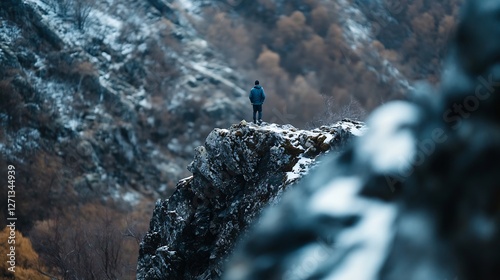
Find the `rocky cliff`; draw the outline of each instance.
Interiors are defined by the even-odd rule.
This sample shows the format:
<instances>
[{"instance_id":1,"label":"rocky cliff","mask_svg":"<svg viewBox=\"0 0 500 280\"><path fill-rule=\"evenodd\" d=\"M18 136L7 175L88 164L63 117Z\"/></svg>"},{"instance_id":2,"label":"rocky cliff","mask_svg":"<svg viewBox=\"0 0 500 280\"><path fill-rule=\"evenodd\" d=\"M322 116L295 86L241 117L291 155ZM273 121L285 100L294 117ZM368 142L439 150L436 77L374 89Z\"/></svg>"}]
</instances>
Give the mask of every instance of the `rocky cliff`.
<instances>
[{"instance_id":1,"label":"rocky cliff","mask_svg":"<svg viewBox=\"0 0 500 280\"><path fill-rule=\"evenodd\" d=\"M260 225L246 237L223 278L228 280L295 279L327 279L331 280L358 279L414 279L500 279L500 175L500 97L497 93L500 88L500 17L500 2L495 0L467 1L445 68L442 86L436 90L427 85L418 88L409 102L391 102L376 110L367 121L368 131L342 155L317 169L284 197L279 205L264 216Z\"/></svg>"},{"instance_id":2,"label":"rocky cliff","mask_svg":"<svg viewBox=\"0 0 500 280\"><path fill-rule=\"evenodd\" d=\"M283 192L301 178L326 153L340 150L355 135L361 134L363 124L353 121L345 120L331 126L324 126L310 131L297 129L291 126L281 126L274 124L266 124L259 126L242 121L228 129L215 129L209 134L204 145L196 148L195 158L188 168L194 175L179 182L176 190L169 199L158 201L154 210L149 230L141 244L137 275L137 279L218 279L222 272L223 266L236 241L256 219L264 207L279 201Z\"/></svg>"},{"instance_id":3,"label":"rocky cliff","mask_svg":"<svg viewBox=\"0 0 500 280\"><path fill-rule=\"evenodd\" d=\"M405 59L401 62L405 67L399 67L391 50L377 44L376 22L369 20L370 11L378 11L390 25L389 34L401 34L412 42L418 42L406 26L395 33L392 27L401 25L380 0L368 7L366 1L340 1L330 4L319 1L273 1L266 3L248 1L160 0L139 1L125 0L94 1L90 0L6 0L0 3L0 166L6 161L17 165L25 173L18 185L29 187L32 181L42 182L39 188L23 200L35 200L50 188L50 196L42 208L63 207L61 196L72 193L76 202L98 199L133 204L143 198L164 196L172 193L176 182L187 174L184 168L192 158L195 147L200 145L213 127L225 127L248 116L247 88L255 78L266 77L264 83L269 94L266 120L297 125L332 123L344 117L363 117L365 109L395 97L411 86L402 68L413 69ZM436 19L451 13L449 0L437 9ZM29 207L21 206L27 228L34 222ZM431 4L415 4L415 11L426 11ZM400 18L407 18L403 10L397 9ZM324 102L328 96L333 96L335 101ZM255 14L267 14L256 21ZM381 40L387 45L392 37Z\"/></svg>"}]
</instances>

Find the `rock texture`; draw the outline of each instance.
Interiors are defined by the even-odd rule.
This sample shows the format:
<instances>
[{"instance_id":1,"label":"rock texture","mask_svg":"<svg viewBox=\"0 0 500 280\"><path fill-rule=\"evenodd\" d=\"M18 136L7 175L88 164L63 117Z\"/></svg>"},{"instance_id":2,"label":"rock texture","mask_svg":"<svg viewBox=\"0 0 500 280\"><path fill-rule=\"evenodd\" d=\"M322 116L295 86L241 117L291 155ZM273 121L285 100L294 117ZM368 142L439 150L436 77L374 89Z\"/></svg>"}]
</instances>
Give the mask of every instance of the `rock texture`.
<instances>
[{"instance_id":1,"label":"rock texture","mask_svg":"<svg viewBox=\"0 0 500 280\"><path fill-rule=\"evenodd\" d=\"M500 88L500 55L499 26L500 2L493 0L480 1L467 1L447 63L443 85L437 95L430 86L420 87L409 102L391 102L376 110L367 121L368 131L343 154L317 169L288 194L279 205L264 216L261 225L246 237L223 278L229 280L294 279L389 279L475 279L500 279L500 273L500 129L500 98L497 93Z\"/></svg>"},{"instance_id":2,"label":"rock texture","mask_svg":"<svg viewBox=\"0 0 500 280\"><path fill-rule=\"evenodd\" d=\"M227 98L242 96L243 89L235 86L246 83L236 77L244 76L234 72L190 24L182 7L163 0L139 1L120 0L108 2L96 1L82 1L89 13L83 28L79 29L74 22L77 14L71 1L19 1L9 0L0 2L0 133L0 167L5 160L23 170L24 175L19 186L29 186L31 181L48 181L47 185L54 193L56 208L63 207L59 194L71 194L78 202L99 199L133 205L141 198L165 196L172 193L178 180L188 174L184 167L191 161L194 148L202 142L215 125L225 127L241 119L246 98ZM40 161L44 166L61 165L52 173L31 163ZM43 195L45 186L40 186L26 201ZM24 221L34 222L32 216L27 214ZM30 213L22 205L19 212ZM48 178L38 178L37 172Z\"/></svg>"},{"instance_id":3,"label":"rock texture","mask_svg":"<svg viewBox=\"0 0 500 280\"><path fill-rule=\"evenodd\" d=\"M150 229L141 243L137 279L218 279L221 275L225 260L234 247L235 242L256 219L264 207L280 200L282 192L299 179L315 164L319 156L331 150L339 150L351 139L353 134L360 135L363 124L353 121L345 120L331 126L325 126L309 131L297 129L291 126L281 126L273 124L258 126L243 121L229 129L215 129L209 134L204 145L196 148L195 158L188 168L194 175L179 182L176 190L169 199L157 201L150 224Z\"/></svg>"}]
</instances>

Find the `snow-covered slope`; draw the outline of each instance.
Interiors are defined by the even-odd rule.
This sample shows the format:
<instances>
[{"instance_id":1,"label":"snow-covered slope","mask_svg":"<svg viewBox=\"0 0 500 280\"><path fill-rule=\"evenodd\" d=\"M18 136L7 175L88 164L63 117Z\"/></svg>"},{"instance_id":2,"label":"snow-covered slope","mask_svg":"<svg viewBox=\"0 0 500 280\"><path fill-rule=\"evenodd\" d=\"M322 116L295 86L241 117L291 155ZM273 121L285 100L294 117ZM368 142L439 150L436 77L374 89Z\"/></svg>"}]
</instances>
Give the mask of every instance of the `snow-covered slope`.
<instances>
[{"instance_id":1,"label":"snow-covered slope","mask_svg":"<svg viewBox=\"0 0 500 280\"><path fill-rule=\"evenodd\" d=\"M11 79L23 80L23 85L13 86L17 90L28 85L33 89L21 99L20 106L36 113L32 123L22 120L19 128L12 129L12 119L7 112L2 112L5 130L2 135L2 154L7 158L22 162L27 160L21 149L15 149L17 139L25 139L22 145L29 151L31 147L49 147L55 138L56 145L72 146L76 143L87 141L97 153L89 162L93 167L72 175L71 184L82 181L88 175L102 179L104 188L114 189L118 186L150 193L171 191L177 180L186 175L185 168L196 148L214 127L225 127L249 116L245 85L251 80L229 66L230 59L210 44L206 34L201 33L207 9L226 11L238 22L238 16L243 18L249 3L244 1L160 0L136 1L129 0L83 1L82 10L76 11L70 0L8 0L1 3L2 15L0 27L2 42L2 56L5 83L10 83ZM367 70L376 76L379 84L387 81L396 82L394 92L403 92L411 88L407 80L392 63L382 57L372 44L377 36L377 22L371 20L363 2L338 1L325 6L336 12L345 41ZM290 94L274 92L266 118L276 118L286 114L286 102L298 103L295 99L281 98ZM302 11L306 4L272 1L278 18L293 6ZM130 174L121 175L133 161L140 165L150 162L150 167L140 171L130 179ZM373 1L374 12L381 13L388 22L395 22L381 1ZM110 157L104 157L105 151L110 151L119 163L125 159L128 163L115 168ZM71 161L68 150L56 153L64 162ZM78 14L84 15L84 21L78 26ZM125 137L111 131L124 131ZM42 118L51 125L40 124ZM159 174L155 180L149 172ZM50 133L44 133L42 127L47 127ZM352 95L365 94L354 91ZM41 118L41 111L48 115Z\"/></svg>"},{"instance_id":2,"label":"snow-covered slope","mask_svg":"<svg viewBox=\"0 0 500 280\"><path fill-rule=\"evenodd\" d=\"M1 112L2 130L0 151L3 157L14 163L23 164L33 159L32 151L43 149L66 164L69 187L81 195L112 197L119 200L130 192L135 196L147 194L157 195L170 193L178 179L187 174L186 167L195 149L214 126L228 126L240 119L244 98L235 98L243 95L238 76L196 31L191 25L182 2L113 0L103 1L81 1L87 12L82 28L76 25L77 5L63 6L70 1L26 0L22 1L3 1L0 6L2 17L0 24L2 73L1 80L13 95L7 98L15 104L16 111L5 109ZM74 150L81 146L85 147L83 154Z\"/></svg>"}]
</instances>

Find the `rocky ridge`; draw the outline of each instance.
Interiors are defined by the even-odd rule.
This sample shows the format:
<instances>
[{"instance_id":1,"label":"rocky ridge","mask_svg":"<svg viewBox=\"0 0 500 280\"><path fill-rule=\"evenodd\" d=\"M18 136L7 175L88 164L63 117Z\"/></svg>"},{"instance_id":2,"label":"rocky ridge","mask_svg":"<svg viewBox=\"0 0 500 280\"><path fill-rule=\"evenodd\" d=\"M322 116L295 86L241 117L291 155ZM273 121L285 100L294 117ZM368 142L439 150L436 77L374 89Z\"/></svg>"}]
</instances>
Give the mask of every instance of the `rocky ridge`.
<instances>
[{"instance_id":1,"label":"rocky ridge","mask_svg":"<svg viewBox=\"0 0 500 280\"><path fill-rule=\"evenodd\" d=\"M243 121L226 129L215 129L208 135L204 146L198 147L193 161L188 168L193 175L178 182L177 189L169 199L157 201L150 224L150 229L141 243L137 275L137 279L218 279L222 272L223 266L236 241L256 219L264 207L279 201L283 192L297 181L315 165L323 154L341 149L355 135L362 134L363 124L355 121L345 120L334 125L321 127L310 131L297 129L288 125L265 124L258 126Z\"/></svg>"}]
</instances>

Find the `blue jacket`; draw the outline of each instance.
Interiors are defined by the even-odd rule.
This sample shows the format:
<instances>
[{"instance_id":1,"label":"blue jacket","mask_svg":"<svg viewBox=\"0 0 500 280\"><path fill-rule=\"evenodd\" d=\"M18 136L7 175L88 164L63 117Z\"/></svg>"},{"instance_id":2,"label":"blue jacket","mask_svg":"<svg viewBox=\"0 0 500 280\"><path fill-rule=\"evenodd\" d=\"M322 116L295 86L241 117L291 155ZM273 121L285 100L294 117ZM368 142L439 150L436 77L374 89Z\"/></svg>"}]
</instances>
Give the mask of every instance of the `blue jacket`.
<instances>
[{"instance_id":1,"label":"blue jacket","mask_svg":"<svg viewBox=\"0 0 500 280\"><path fill-rule=\"evenodd\" d=\"M261 105L263 104L266 97L265 94L263 87L259 85L255 85L251 90L250 93L249 98L252 104L255 105Z\"/></svg>"}]
</instances>

